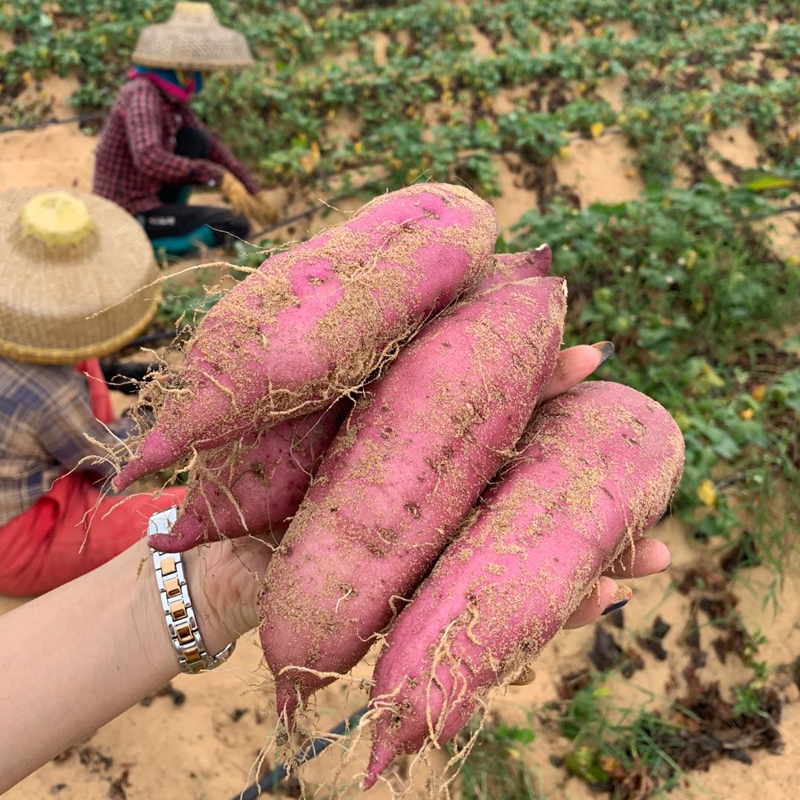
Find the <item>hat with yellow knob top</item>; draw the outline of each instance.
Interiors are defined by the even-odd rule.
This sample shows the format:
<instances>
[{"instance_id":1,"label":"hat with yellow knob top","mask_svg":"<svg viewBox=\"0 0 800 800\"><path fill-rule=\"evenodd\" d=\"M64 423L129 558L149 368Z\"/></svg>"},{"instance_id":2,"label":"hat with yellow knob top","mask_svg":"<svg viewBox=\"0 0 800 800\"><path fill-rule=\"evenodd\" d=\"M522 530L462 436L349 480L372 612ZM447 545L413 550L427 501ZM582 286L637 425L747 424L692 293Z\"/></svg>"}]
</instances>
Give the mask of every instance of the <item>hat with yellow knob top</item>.
<instances>
[{"instance_id":1,"label":"hat with yellow knob top","mask_svg":"<svg viewBox=\"0 0 800 800\"><path fill-rule=\"evenodd\" d=\"M68 364L120 350L146 328L156 311L161 290L150 285L158 277L152 247L141 226L128 213L109 201L88 193L43 188L26 188L0 192L0 357L41 364Z\"/></svg>"},{"instance_id":2,"label":"hat with yellow knob top","mask_svg":"<svg viewBox=\"0 0 800 800\"><path fill-rule=\"evenodd\" d=\"M220 25L210 4L206 2L178 2L171 18L165 23L149 25L142 30L132 57L133 63L152 68L207 71L207 70L251 67L254 63L247 41L241 33Z\"/></svg>"}]
</instances>

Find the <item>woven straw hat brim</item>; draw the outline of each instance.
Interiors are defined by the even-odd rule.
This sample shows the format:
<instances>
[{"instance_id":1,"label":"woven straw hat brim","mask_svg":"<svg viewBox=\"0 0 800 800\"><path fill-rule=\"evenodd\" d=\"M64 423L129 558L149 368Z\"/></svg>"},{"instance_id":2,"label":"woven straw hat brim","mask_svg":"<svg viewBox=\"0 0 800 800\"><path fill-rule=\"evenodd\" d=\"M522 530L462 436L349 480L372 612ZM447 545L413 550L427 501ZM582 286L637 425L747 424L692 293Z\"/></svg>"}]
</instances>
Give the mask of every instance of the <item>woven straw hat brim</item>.
<instances>
[{"instance_id":1,"label":"woven straw hat brim","mask_svg":"<svg viewBox=\"0 0 800 800\"><path fill-rule=\"evenodd\" d=\"M159 288L156 299L144 317L127 330L102 342L74 348L42 348L25 346L0 338L0 355L14 360L28 363L50 365L71 364L88 359L98 358L118 352L146 330L158 309L158 301L162 295Z\"/></svg>"},{"instance_id":2,"label":"woven straw hat brim","mask_svg":"<svg viewBox=\"0 0 800 800\"><path fill-rule=\"evenodd\" d=\"M241 69L253 66L254 61L245 37L240 33L217 24L213 25L192 25L182 21L172 20L166 23L147 26L141 33L132 57L133 63L153 68L193 70Z\"/></svg>"},{"instance_id":3,"label":"woven straw hat brim","mask_svg":"<svg viewBox=\"0 0 800 800\"><path fill-rule=\"evenodd\" d=\"M23 237L19 220L21 210L30 199L43 192L65 191L38 187L0 192L0 317L0 355L22 361L45 364L68 364L118 351L148 326L157 309L161 291L155 287L143 289L154 281L158 274L151 245L142 228L132 216L108 200L71 189L69 193L84 203L94 223L95 230L81 244L48 249L42 244Z\"/></svg>"}]
</instances>

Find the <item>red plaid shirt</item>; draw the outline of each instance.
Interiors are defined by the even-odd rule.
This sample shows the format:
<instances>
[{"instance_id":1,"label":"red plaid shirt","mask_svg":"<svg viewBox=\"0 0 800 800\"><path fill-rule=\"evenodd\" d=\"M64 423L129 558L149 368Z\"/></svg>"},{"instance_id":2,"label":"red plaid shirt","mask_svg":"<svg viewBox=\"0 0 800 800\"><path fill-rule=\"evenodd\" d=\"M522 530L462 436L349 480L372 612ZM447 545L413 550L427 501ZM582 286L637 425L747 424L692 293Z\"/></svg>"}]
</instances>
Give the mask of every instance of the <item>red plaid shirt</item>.
<instances>
[{"instance_id":1,"label":"red plaid shirt","mask_svg":"<svg viewBox=\"0 0 800 800\"><path fill-rule=\"evenodd\" d=\"M93 180L93 192L113 201L133 214L142 213L163 204L157 195L163 184L189 184L213 186L220 180L224 171L229 171L239 179L252 194L258 191L258 184L250 177L242 164L209 134L210 144L209 159L192 159L176 155L174 151L176 133L184 125L204 127L187 103L169 96L146 78L134 78L123 86L113 106L98 142Z\"/></svg>"}]
</instances>

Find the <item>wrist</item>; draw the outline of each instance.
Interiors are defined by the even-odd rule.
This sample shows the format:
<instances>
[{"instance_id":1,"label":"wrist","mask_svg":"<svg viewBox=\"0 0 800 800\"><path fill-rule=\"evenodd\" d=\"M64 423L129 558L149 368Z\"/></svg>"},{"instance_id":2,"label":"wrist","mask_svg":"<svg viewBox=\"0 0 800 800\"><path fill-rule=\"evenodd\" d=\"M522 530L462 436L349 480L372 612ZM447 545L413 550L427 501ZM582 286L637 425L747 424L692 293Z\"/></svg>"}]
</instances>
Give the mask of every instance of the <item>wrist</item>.
<instances>
[{"instance_id":1,"label":"wrist","mask_svg":"<svg viewBox=\"0 0 800 800\"><path fill-rule=\"evenodd\" d=\"M131 610L134 628L134 647L151 661L151 667L155 673L169 673L167 680L178 674L179 668L166 625L162 609L149 547L143 539L125 553L131 559L126 569L136 575L135 589L132 595L133 608Z\"/></svg>"},{"instance_id":2,"label":"wrist","mask_svg":"<svg viewBox=\"0 0 800 800\"><path fill-rule=\"evenodd\" d=\"M225 596L225 587L220 585L222 578L206 559L206 548L195 548L182 554L186 579L199 630L207 651L212 655L218 653L233 642L238 637L230 628L223 614L226 603L220 602Z\"/></svg>"}]
</instances>

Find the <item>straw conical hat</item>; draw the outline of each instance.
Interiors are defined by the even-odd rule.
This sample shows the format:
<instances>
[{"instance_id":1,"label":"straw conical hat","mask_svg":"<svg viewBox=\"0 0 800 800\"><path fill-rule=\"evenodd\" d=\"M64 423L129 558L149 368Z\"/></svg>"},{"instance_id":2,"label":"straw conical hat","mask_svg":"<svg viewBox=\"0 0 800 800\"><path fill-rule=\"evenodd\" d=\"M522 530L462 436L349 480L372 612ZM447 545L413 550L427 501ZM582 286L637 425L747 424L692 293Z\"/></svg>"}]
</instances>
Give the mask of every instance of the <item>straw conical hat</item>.
<instances>
[{"instance_id":1,"label":"straw conical hat","mask_svg":"<svg viewBox=\"0 0 800 800\"><path fill-rule=\"evenodd\" d=\"M147 327L155 312L160 294L154 287L137 292L156 278L157 272L151 244L140 225L125 211L108 200L87 193L46 188L25 188L0 193L0 356L28 362L50 364L72 363L118 351Z\"/></svg>"},{"instance_id":2,"label":"straw conical hat","mask_svg":"<svg viewBox=\"0 0 800 800\"><path fill-rule=\"evenodd\" d=\"M147 67L171 69L203 70L251 67L254 62L245 37L238 32L220 25L209 3L201 2L178 2L169 22L147 26L142 30L132 57L134 63Z\"/></svg>"}]
</instances>

